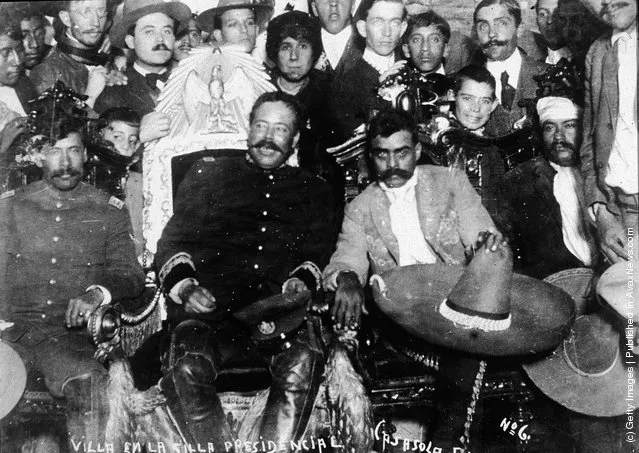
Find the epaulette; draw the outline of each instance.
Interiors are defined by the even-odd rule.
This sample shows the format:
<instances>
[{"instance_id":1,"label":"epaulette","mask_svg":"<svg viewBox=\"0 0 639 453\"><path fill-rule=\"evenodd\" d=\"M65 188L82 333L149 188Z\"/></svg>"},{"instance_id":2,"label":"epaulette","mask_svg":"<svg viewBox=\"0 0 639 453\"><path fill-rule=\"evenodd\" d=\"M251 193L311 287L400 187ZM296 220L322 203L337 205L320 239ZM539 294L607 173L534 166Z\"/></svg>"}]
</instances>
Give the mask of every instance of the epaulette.
<instances>
[{"instance_id":1,"label":"epaulette","mask_svg":"<svg viewBox=\"0 0 639 453\"><path fill-rule=\"evenodd\" d=\"M206 156L202 158L203 163L204 162L214 162L216 161L215 157L211 156Z\"/></svg>"},{"instance_id":2,"label":"epaulette","mask_svg":"<svg viewBox=\"0 0 639 453\"><path fill-rule=\"evenodd\" d=\"M15 194L15 190L10 190L5 192L0 195L0 199L6 199L14 196Z\"/></svg>"},{"instance_id":3,"label":"epaulette","mask_svg":"<svg viewBox=\"0 0 639 453\"><path fill-rule=\"evenodd\" d=\"M124 207L125 203L121 200L113 196L111 196L108 202L108 204L120 210Z\"/></svg>"}]
</instances>

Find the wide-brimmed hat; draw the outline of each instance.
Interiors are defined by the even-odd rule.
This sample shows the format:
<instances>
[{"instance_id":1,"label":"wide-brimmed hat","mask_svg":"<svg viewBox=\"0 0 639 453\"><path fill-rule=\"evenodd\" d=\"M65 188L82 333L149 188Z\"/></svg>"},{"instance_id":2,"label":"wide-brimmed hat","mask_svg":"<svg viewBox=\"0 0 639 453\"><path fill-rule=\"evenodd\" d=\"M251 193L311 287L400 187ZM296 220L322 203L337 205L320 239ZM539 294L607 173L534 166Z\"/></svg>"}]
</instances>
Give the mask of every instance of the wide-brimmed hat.
<instances>
[{"instance_id":1,"label":"wide-brimmed hat","mask_svg":"<svg viewBox=\"0 0 639 453\"><path fill-rule=\"evenodd\" d=\"M492 356L525 355L549 350L556 347L567 334L569 326L574 319L574 302L568 294L553 285L525 276L512 273L512 260L501 260L492 252L476 262L474 258L468 267L459 265L425 264L401 267L371 278L375 301L383 312L409 333L428 342L468 353ZM476 257L485 252L481 248Z\"/></svg>"},{"instance_id":2,"label":"wide-brimmed hat","mask_svg":"<svg viewBox=\"0 0 639 453\"><path fill-rule=\"evenodd\" d=\"M579 316L572 327L569 336L549 355L541 360L522 365L530 378L541 391L555 401L571 410L593 416L615 416L627 412L628 367L635 367L636 360L628 348L623 346L621 332L618 321L611 312L600 307L595 312L588 312L594 305L595 295L592 290L593 279L588 283L588 269L574 269L554 274L545 279L567 291L575 299L578 313L583 315Z\"/></svg>"},{"instance_id":3,"label":"wide-brimmed hat","mask_svg":"<svg viewBox=\"0 0 639 453\"><path fill-rule=\"evenodd\" d=\"M612 313L602 309L594 313L577 318L569 335L555 351L541 361L522 364L530 378L543 393L563 406L573 411L593 416L615 416L624 414L628 409L628 380L630 371L636 376L636 356L622 345L622 336ZM629 403L634 404L632 397Z\"/></svg>"},{"instance_id":4,"label":"wide-brimmed hat","mask_svg":"<svg viewBox=\"0 0 639 453\"><path fill-rule=\"evenodd\" d=\"M130 28L136 24L137 20L147 15L160 12L165 14L173 19L177 22L175 29L177 30L180 23L191 18L192 14L190 8L186 5L178 1L146 0L125 0L122 7L122 15L116 12L109 34L112 45L122 48L126 48L125 38Z\"/></svg>"},{"instance_id":5,"label":"wide-brimmed hat","mask_svg":"<svg viewBox=\"0 0 639 453\"><path fill-rule=\"evenodd\" d=\"M597 285L597 294L625 319L632 315L634 324L639 324L639 318L634 318L639 312L639 301L636 295L637 288L639 284L639 269L636 264L630 261L622 261L611 266L602 274Z\"/></svg>"},{"instance_id":6,"label":"wide-brimmed hat","mask_svg":"<svg viewBox=\"0 0 639 453\"><path fill-rule=\"evenodd\" d=\"M7 343L0 341L0 419L7 415L19 401L24 391L26 383L26 369L20 357Z\"/></svg>"},{"instance_id":7,"label":"wide-brimmed hat","mask_svg":"<svg viewBox=\"0 0 639 453\"><path fill-rule=\"evenodd\" d=\"M198 17L200 23L204 31L212 33L214 29L214 18L225 11L233 9L240 9L245 8L254 10L257 23L260 31L265 31L268 21L273 13L274 4L273 0L218 0L215 6L201 13ZM212 3L214 4L215 0Z\"/></svg>"}]
</instances>

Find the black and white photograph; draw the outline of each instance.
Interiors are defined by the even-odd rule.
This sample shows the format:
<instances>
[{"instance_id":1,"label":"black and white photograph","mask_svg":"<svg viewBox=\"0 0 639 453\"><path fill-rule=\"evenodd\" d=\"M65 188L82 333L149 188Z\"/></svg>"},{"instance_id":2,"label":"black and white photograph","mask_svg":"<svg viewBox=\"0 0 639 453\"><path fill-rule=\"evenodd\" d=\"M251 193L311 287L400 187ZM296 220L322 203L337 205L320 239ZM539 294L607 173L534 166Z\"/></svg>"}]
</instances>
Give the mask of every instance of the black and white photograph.
<instances>
[{"instance_id":1,"label":"black and white photograph","mask_svg":"<svg viewBox=\"0 0 639 453\"><path fill-rule=\"evenodd\" d=\"M71 0L0 2L0 453L639 453L639 302L636 288L639 283L639 156L637 120L637 0Z\"/></svg>"}]
</instances>

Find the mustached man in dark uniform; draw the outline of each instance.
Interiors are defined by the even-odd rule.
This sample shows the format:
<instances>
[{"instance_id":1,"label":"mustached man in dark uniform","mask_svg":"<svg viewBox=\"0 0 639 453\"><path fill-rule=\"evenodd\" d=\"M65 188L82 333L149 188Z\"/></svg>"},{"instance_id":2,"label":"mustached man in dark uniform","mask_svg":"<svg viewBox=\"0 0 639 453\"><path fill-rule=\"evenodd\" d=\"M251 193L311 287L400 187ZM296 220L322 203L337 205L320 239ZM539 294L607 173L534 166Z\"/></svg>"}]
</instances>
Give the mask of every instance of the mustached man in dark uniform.
<instances>
[{"instance_id":1,"label":"mustached man in dark uniform","mask_svg":"<svg viewBox=\"0 0 639 453\"><path fill-rule=\"evenodd\" d=\"M264 313L277 307L259 305L269 295L283 294L279 309L284 312L301 291L317 291L320 286L320 267L327 263L334 244L332 195L329 184L305 170L285 164L299 141L302 109L291 95L280 92L262 94L251 111L247 154L203 159L195 163L178 189L173 216L163 231L156 256L160 281L170 300L168 310L171 350L163 365L164 375L160 385L178 422L191 443L214 442L216 451L231 439L231 432L217 394L220 373L238 363L269 364L272 382L260 430L261 437L279 444L299 440L306 427L324 368L324 355L304 331L289 341L289 346L270 356L260 353L251 339L246 326L264 321Z\"/></svg>"},{"instance_id":2,"label":"mustached man in dark uniform","mask_svg":"<svg viewBox=\"0 0 639 453\"><path fill-rule=\"evenodd\" d=\"M45 121L51 117L50 111L36 122L46 136L37 150L45 179L0 195L0 318L12 325L0 333L0 338L17 351L29 370L41 373L48 389L54 396L66 398L67 423L70 445L90 441L103 444L108 413L107 388L107 372L93 357L95 350L85 329L88 317L99 305L137 297L144 289L144 274L136 260L129 215L123 202L82 182L84 164L87 158L84 140L84 121L68 117Z\"/></svg>"}]
</instances>

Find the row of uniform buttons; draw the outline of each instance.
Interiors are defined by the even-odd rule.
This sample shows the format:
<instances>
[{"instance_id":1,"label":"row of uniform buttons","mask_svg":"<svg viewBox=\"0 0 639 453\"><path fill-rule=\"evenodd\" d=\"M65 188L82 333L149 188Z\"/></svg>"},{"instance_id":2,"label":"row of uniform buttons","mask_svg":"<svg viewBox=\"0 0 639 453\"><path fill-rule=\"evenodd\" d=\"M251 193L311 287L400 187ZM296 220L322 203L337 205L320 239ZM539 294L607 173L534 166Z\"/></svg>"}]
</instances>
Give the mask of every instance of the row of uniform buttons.
<instances>
[{"instance_id":1,"label":"row of uniform buttons","mask_svg":"<svg viewBox=\"0 0 639 453\"><path fill-rule=\"evenodd\" d=\"M264 217L268 216L268 211L263 209L262 214ZM269 192L266 192L264 195L266 199L269 199L271 196ZM258 248L258 251L263 251L263 245L259 244L257 248ZM271 174L269 174L268 177L269 180L272 181L274 180L274 176ZM265 228L267 227L261 227L260 230L261 232L265 233L267 229ZM253 267L255 270L259 269L259 265L254 263Z\"/></svg>"}]
</instances>

